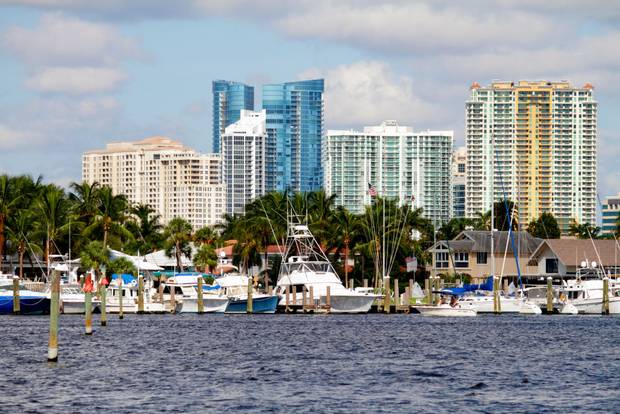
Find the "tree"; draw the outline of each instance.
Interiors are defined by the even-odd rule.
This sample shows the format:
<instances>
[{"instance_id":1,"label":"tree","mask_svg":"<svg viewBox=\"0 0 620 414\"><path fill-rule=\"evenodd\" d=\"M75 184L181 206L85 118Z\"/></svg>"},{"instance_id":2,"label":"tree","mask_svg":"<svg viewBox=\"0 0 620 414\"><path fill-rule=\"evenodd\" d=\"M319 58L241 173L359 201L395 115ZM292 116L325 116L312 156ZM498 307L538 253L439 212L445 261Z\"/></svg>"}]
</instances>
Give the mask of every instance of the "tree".
<instances>
[{"instance_id":1,"label":"tree","mask_svg":"<svg viewBox=\"0 0 620 414\"><path fill-rule=\"evenodd\" d=\"M98 203L93 222L85 231L88 235L99 228L103 234L103 242L104 246L108 247L108 241L110 234L113 234L129 240L134 237L122 224L125 218L128 207L127 201L125 195L114 195L111 188L107 186L103 186L97 190Z\"/></svg>"},{"instance_id":2,"label":"tree","mask_svg":"<svg viewBox=\"0 0 620 414\"><path fill-rule=\"evenodd\" d=\"M120 257L110 261L109 264L110 273L115 274L134 274L137 270L133 262L128 259L124 257Z\"/></svg>"},{"instance_id":3,"label":"tree","mask_svg":"<svg viewBox=\"0 0 620 414\"><path fill-rule=\"evenodd\" d=\"M437 235L437 239L442 240L450 240L454 239L454 238L468 227L474 228L474 220L467 218L454 218L449 221L443 224L439 229Z\"/></svg>"},{"instance_id":4,"label":"tree","mask_svg":"<svg viewBox=\"0 0 620 414\"><path fill-rule=\"evenodd\" d=\"M125 225L128 230L133 234L137 235L134 242L129 246L131 251L135 253L147 253L155 251L161 247L163 240L161 232L163 228L159 221L160 215L156 214L155 210L146 204L137 204L130 208L132 217Z\"/></svg>"},{"instance_id":5,"label":"tree","mask_svg":"<svg viewBox=\"0 0 620 414\"><path fill-rule=\"evenodd\" d=\"M192 238L192 225L184 219L179 217L176 217L171 220L164 230L164 246L167 257L172 257L172 253L176 259L177 267L180 271L184 270L182 263L182 255L184 255L191 258L191 254L192 252L190 243Z\"/></svg>"},{"instance_id":6,"label":"tree","mask_svg":"<svg viewBox=\"0 0 620 414\"><path fill-rule=\"evenodd\" d=\"M582 239L597 238L598 234L600 231L600 227L595 226L588 223L579 224L574 219L570 225L569 230L569 234L578 238L578 239Z\"/></svg>"},{"instance_id":7,"label":"tree","mask_svg":"<svg viewBox=\"0 0 620 414\"><path fill-rule=\"evenodd\" d=\"M262 248L265 247L260 245L260 240L255 237L250 229L246 227L238 228L236 235L237 242L233 248L233 264L241 268L242 272L248 273L250 268L254 266L261 266L262 262L260 253Z\"/></svg>"},{"instance_id":8,"label":"tree","mask_svg":"<svg viewBox=\"0 0 620 414\"><path fill-rule=\"evenodd\" d=\"M21 195L16 193L12 190L12 180L6 175L1 175L0 178L0 269L1 271L6 237L6 224L8 219L16 208L21 197Z\"/></svg>"},{"instance_id":9,"label":"tree","mask_svg":"<svg viewBox=\"0 0 620 414\"><path fill-rule=\"evenodd\" d=\"M211 245L213 246L220 241L220 236L214 228L206 226L197 230L194 235L194 241L197 247L204 245Z\"/></svg>"},{"instance_id":10,"label":"tree","mask_svg":"<svg viewBox=\"0 0 620 414\"><path fill-rule=\"evenodd\" d=\"M9 239L14 245L19 257L19 275L20 279L24 277L23 270L23 260L29 244L29 240L33 235L34 229L32 211L21 209L15 212L11 218L7 227ZM31 244L32 248L40 251L37 245Z\"/></svg>"},{"instance_id":11,"label":"tree","mask_svg":"<svg viewBox=\"0 0 620 414\"><path fill-rule=\"evenodd\" d=\"M53 185L47 185L40 198L36 199L34 205L34 212L38 219L36 223L38 236L45 241L45 261L49 264L49 255L53 252L60 253L56 247L55 241L59 239L61 235L66 233L68 229L67 218L68 208L68 203L63 190Z\"/></svg>"},{"instance_id":12,"label":"tree","mask_svg":"<svg viewBox=\"0 0 620 414\"><path fill-rule=\"evenodd\" d=\"M110 267L109 254L109 250L99 241L91 241L81 250L80 257L81 267L87 269L93 269L96 280L99 280L100 270L101 265L108 267Z\"/></svg>"},{"instance_id":13,"label":"tree","mask_svg":"<svg viewBox=\"0 0 620 414\"><path fill-rule=\"evenodd\" d=\"M341 250L343 250L345 255L344 262L345 284L348 288L349 279L348 274L348 260L351 246L355 239L359 237L359 223L356 216L352 214L343 207L338 207L331 221L333 222L331 227L333 227L336 233L335 238L337 246L337 252L339 255Z\"/></svg>"},{"instance_id":14,"label":"tree","mask_svg":"<svg viewBox=\"0 0 620 414\"><path fill-rule=\"evenodd\" d=\"M545 212L537 219L530 222L528 226L527 230L532 236L545 239L557 239L561 237L561 232L557 221L553 215L549 212Z\"/></svg>"},{"instance_id":15,"label":"tree","mask_svg":"<svg viewBox=\"0 0 620 414\"><path fill-rule=\"evenodd\" d=\"M211 272L217 267L218 259L217 254L213 245L209 244L202 244L198 249L193 259L194 265L199 269L206 273Z\"/></svg>"},{"instance_id":16,"label":"tree","mask_svg":"<svg viewBox=\"0 0 620 414\"><path fill-rule=\"evenodd\" d=\"M489 211L482 213L484 212L476 212L476 216L474 220L474 229L477 230L490 231L491 229L491 214L490 209Z\"/></svg>"}]
</instances>

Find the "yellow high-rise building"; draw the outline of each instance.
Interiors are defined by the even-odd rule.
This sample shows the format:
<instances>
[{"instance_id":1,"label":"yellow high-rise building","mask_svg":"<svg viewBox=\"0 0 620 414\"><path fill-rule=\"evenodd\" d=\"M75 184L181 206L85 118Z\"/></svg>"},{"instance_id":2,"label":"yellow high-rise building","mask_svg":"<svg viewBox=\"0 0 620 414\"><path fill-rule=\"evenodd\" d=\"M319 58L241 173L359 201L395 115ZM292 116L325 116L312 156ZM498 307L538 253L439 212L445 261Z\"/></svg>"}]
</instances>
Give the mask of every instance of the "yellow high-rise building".
<instances>
[{"instance_id":1,"label":"yellow high-rise building","mask_svg":"<svg viewBox=\"0 0 620 414\"><path fill-rule=\"evenodd\" d=\"M572 87L569 82L521 81L516 82L493 82L490 86L482 87L476 83L472 84L470 98L466 103L467 183L466 206L466 215L471 218L478 212L488 211L491 207L491 200L499 201L506 198L516 203L520 223L525 225L547 211L556 217L563 233L567 233L571 221L595 224L596 212L597 105L592 96L593 85L587 84L580 88Z\"/></svg>"}]
</instances>

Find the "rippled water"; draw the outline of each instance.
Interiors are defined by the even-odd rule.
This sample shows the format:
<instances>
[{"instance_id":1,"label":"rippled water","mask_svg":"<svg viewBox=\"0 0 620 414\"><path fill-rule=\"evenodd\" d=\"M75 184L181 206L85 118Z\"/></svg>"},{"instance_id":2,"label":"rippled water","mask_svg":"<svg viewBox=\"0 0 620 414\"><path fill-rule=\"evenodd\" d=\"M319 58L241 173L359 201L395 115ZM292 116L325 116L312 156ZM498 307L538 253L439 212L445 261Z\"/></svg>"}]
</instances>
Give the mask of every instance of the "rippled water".
<instances>
[{"instance_id":1,"label":"rippled water","mask_svg":"<svg viewBox=\"0 0 620 414\"><path fill-rule=\"evenodd\" d=\"M48 317L0 316L0 391L0 412L220 412L225 410L247 412L608 412L620 411L620 352L618 347L620 317L557 316L483 316L459 319L438 319L412 315L368 315L364 316L304 315L126 315L123 321L111 314L107 328L99 327L97 318L93 337L83 336L83 316L61 315L59 364L47 364Z\"/></svg>"}]
</instances>

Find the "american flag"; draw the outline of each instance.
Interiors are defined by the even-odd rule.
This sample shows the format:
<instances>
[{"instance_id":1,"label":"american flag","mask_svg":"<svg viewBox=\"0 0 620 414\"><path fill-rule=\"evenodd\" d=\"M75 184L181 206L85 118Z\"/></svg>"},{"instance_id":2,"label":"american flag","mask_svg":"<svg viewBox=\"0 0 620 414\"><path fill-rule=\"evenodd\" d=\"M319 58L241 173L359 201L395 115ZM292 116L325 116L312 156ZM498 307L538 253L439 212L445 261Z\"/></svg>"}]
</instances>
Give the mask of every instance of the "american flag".
<instances>
[{"instance_id":1,"label":"american flag","mask_svg":"<svg viewBox=\"0 0 620 414\"><path fill-rule=\"evenodd\" d=\"M370 183L368 183L368 195L372 197L376 197L377 195L377 191L375 187Z\"/></svg>"}]
</instances>

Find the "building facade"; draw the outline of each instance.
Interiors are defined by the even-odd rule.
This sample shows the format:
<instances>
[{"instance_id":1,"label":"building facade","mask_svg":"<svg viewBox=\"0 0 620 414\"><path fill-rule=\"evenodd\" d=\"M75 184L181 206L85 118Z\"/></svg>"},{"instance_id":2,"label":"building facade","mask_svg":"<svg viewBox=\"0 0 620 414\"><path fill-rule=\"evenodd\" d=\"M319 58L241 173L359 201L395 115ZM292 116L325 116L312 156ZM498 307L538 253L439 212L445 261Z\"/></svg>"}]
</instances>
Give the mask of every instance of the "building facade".
<instances>
[{"instance_id":1,"label":"building facade","mask_svg":"<svg viewBox=\"0 0 620 414\"><path fill-rule=\"evenodd\" d=\"M223 80L216 80L212 82L213 104L213 153L220 153L220 137L224 132L226 127L240 119L240 110L254 110L254 87L242 83Z\"/></svg>"},{"instance_id":2,"label":"building facade","mask_svg":"<svg viewBox=\"0 0 620 414\"><path fill-rule=\"evenodd\" d=\"M247 203L265 194L265 159L267 134L266 133L266 110L258 112L241 110L240 119L226 128L221 140L222 144L222 180L226 187L226 210L228 214L243 214Z\"/></svg>"},{"instance_id":3,"label":"building facade","mask_svg":"<svg viewBox=\"0 0 620 414\"><path fill-rule=\"evenodd\" d=\"M320 189L322 185L321 144L323 132L323 101L324 83L322 79L264 85L262 95L263 108L266 112L266 121L268 138L266 163L267 189L281 191L287 190L296 191L312 191Z\"/></svg>"},{"instance_id":4,"label":"building facade","mask_svg":"<svg viewBox=\"0 0 620 414\"><path fill-rule=\"evenodd\" d=\"M607 235L612 235L616 233L618 220L620 217L620 192L618 195L606 197L604 201L601 206L602 224L601 230L602 234Z\"/></svg>"},{"instance_id":5,"label":"building facade","mask_svg":"<svg viewBox=\"0 0 620 414\"><path fill-rule=\"evenodd\" d=\"M371 203L372 197L368 190L371 185L376 191L378 196L398 199L401 204L411 203L414 208L423 208L424 216L431 220L438 226L450 219L451 209L451 162L453 139L453 131L434 131L414 132L411 127L400 126L394 121L385 121L379 126L364 127L364 132L329 130L324 143L324 187L327 194L336 196L336 203L355 213L362 213L365 206Z\"/></svg>"},{"instance_id":6,"label":"building facade","mask_svg":"<svg viewBox=\"0 0 620 414\"><path fill-rule=\"evenodd\" d=\"M466 105L467 184L466 193L466 217L472 217L478 212L485 212L491 209L492 200L499 201L506 197L516 203L520 223L527 223L538 218L543 212L550 212L556 217L563 233L567 232L571 221L594 224L596 217L597 104L593 97L591 84L576 89L567 82L520 81L516 82L493 82L490 86L482 87L475 82L471 87L471 93Z\"/></svg>"},{"instance_id":7,"label":"building facade","mask_svg":"<svg viewBox=\"0 0 620 414\"><path fill-rule=\"evenodd\" d=\"M451 218L461 218L465 217L466 186L467 182L466 168L467 162L467 153L465 147L460 147L453 152L451 170L452 176L452 211Z\"/></svg>"},{"instance_id":8,"label":"building facade","mask_svg":"<svg viewBox=\"0 0 620 414\"><path fill-rule=\"evenodd\" d=\"M107 144L106 149L89 151L82 155L82 180L91 183L95 182L111 187L114 194L124 194L131 203L140 203L150 205L161 217L161 221L165 224L175 217L181 217L189 221L195 229L221 222L225 209L225 192L220 180L221 163L219 154L200 154L178 142L165 137L153 137L135 142L120 142Z\"/></svg>"}]
</instances>

